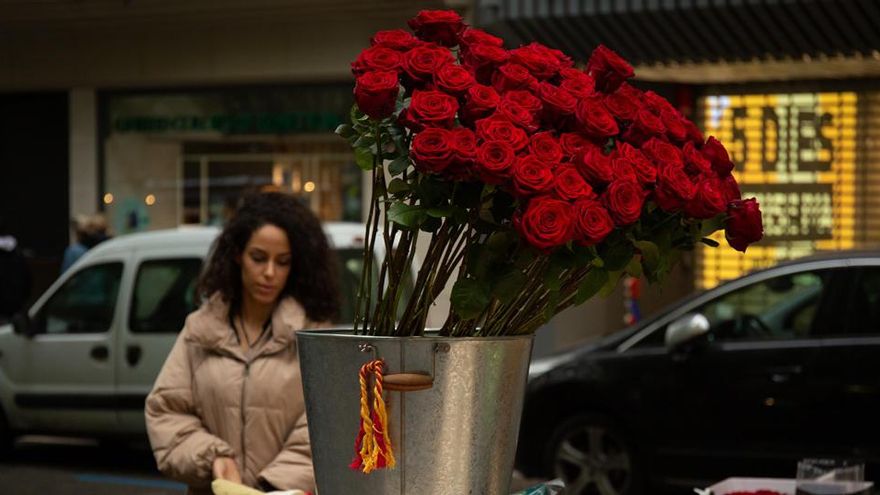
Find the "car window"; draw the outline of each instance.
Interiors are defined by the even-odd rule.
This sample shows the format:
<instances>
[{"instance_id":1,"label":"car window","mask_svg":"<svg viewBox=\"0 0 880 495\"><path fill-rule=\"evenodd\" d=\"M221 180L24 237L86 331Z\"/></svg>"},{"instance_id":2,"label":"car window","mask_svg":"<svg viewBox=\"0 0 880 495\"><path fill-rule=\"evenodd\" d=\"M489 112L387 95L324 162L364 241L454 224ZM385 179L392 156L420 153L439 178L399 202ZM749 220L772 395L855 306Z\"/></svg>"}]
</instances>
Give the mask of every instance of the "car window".
<instances>
[{"instance_id":1,"label":"car window","mask_svg":"<svg viewBox=\"0 0 880 495\"><path fill-rule=\"evenodd\" d=\"M50 298L33 319L37 333L60 334L104 333L110 329L115 309L123 267L123 263L106 263L83 268L67 280Z\"/></svg>"},{"instance_id":2,"label":"car window","mask_svg":"<svg viewBox=\"0 0 880 495\"><path fill-rule=\"evenodd\" d=\"M202 260L198 258L188 258L184 259L173 259L151 260L141 263L138 269L129 317L129 330L136 333L175 333L182 329L186 316L196 309L195 289L202 265Z\"/></svg>"},{"instance_id":3,"label":"car window","mask_svg":"<svg viewBox=\"0 0 880 495\"><path fill-rule=\"evenodd\" d=\"M703 314L710 322L710 340L719 341L755 340L805 338L810 336L815 318L830 272L825 271L803 272L776 277L753 284L718 297L698 308L696 312Z\"/></svg>"},{"instance_id":4,"label":"car window","mask_svg":"<svg viewBox=\"0 0 880 495\"><path fill-rule=\"evenodd\" d=\"M865 267L858 270L855 277L851 295L848 299L849 306L846 312L848 324L837 326L835 334L863 335L880 334L880 267Z\"/></svg>"}]
</instances>

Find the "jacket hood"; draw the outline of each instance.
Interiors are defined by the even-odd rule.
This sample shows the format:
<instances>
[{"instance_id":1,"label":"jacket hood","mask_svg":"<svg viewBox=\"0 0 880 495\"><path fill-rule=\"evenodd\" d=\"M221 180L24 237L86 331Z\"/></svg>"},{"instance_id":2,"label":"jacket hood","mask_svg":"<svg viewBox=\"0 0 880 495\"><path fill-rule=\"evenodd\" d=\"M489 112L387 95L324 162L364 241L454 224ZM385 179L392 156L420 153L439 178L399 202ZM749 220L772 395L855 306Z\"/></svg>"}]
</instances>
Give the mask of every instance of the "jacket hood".
<instances>
[{"instance_id":1,"label":"jacket hood","mask_svg":"<svg viewBox=\"0 0 880 495\"><path fill-rule=\"evenodd\" d=\"M209 349L230 351L239 356L240 347L234 332L229 322L229 304L218 294L213 295L199 309L188 316L186 321L187 341ZM295 332L305 327L307 319L305 311L301 304L292 297L281 298L273 312L271 319L271 339L263 349L263 353L272 353L296 343Z\"/></svg>"}]
</instances>

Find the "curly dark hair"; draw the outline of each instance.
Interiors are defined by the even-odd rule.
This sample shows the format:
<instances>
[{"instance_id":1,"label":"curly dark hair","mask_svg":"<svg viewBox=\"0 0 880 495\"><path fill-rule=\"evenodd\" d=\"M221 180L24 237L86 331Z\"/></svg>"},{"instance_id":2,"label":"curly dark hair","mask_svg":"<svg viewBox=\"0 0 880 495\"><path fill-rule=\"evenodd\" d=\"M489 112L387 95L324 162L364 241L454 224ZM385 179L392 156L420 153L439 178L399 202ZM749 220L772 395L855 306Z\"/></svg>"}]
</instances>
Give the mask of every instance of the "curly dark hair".
<instances>
[{"instance_id":1,"label":"curly dark hair","mask_svg":"<svg viewBox=\"0 0 880 495\"><path fill-rule=\"evenodd\" d=\"M197 293L200 298L206 299L217 292L229 304L231 315L237 313L240 309L242 298L241 268L236 259L242 254L247 243L255 231L267 224L276 226L286 232L292 253L290 275L280 297L293 296L304 308L309 319L316 322L331 321L337 317L340 307L337 260L329 244L318 219L307 206L288 194L273 192L262 192L246 196L212 247L208 265L199 282Z\"/></svg>"}]
</instances>

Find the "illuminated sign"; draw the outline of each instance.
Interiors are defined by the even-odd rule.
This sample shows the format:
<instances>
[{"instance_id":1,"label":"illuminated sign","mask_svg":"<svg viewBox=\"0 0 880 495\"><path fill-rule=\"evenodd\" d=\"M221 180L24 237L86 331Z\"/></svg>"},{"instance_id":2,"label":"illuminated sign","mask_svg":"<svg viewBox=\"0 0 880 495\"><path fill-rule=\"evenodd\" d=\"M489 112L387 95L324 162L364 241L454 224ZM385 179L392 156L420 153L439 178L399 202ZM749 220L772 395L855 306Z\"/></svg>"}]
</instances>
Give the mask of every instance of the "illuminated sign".
<instances>
[{"instance_id":1,"label":"illuminated sign","mask_svg":"<svg viewBox=\"0 0 880 495\"><path fill-rule=\"evenodd\" d=\"M764 215L765 239L743 255L730 249L701 248L698 254L698 287L708 288L756 268L770 266L781 260L802 256L820 249L847 249L854 245L857 105L856 92L708 96L703 100L705 135L713 135L725 143L737 168L737 174L744 197L757 197ZM716 240L723 243L723 233L716 234Z\"/></svg>"}]
</instances>

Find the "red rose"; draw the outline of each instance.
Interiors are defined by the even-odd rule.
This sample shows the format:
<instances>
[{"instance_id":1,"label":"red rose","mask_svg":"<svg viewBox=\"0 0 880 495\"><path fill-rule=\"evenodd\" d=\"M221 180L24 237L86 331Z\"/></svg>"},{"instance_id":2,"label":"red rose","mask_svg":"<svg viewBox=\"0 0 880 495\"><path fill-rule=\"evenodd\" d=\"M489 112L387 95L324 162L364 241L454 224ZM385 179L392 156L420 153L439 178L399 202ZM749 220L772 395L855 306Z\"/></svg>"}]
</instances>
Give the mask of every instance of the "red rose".
<instances>
[{"instance_id":1,"label":"red rose","mask_svg":"<svg viewBox=\"0 0 880 495\"><path fill-rule=\"evenodd\" d=\"M356 76L369 71L396 71L401 67L403 59L400 52L383 46L375 46L362 51L357 58L351 65L352 73Z\"/></svg>"},{"instance_id":2,"label":"red rose","mask_svg":"<svg viewBox=\"0 0 880 495\"><path fill-rule=\"evenodd\" d=\"M492 75L492 86L500 93L504 93L510 90L536 88L538 84L537 79L524 67L520 65L511 63L506 63L498 68Z\"/></svg>"},{"instance_id":3,"label":"red rose","mask_svg":"<svg viewBox=\"0 0 880 495\"><path fill-rule=\"evenodd\" d=\"M450 63L443 66L435 73L434 78L435 85L441 90L456 95L464 93L467 89L475 84L474 79L470 72L461 66L456 64Z\"/></svg>"},{"instance_id":4,"label":"red rose","mask_svg":"<svg viewBox=\"0 0 880 495\"><path fill-rule=\"evenodd\" d=\"M427 44L418 46L404 53L403 58L403 67L407 74L414 82L421 83L432 81L434 75L444 65L455 62L452 53L448 49L434 45Z\"/></svg>"},{"instance_id":5,"label":"red rose","mask_svg":"<svg viewBox=\"0 0 880 495\"><path fill-rule=\"evenodd\" d=\"M736 200L730 203L727 207L728 218L725 224L725 232L726 238L730 246L737 250L744 252L750 244L757 242L762 239L763 235L762 215L758 203L754 197L746 200Z\"/></svg>"},{"instance_id":6,"label":"red rose","mask_svg":"<svg viewBox=\"0 0 880 495\"><path fill-rule=\"evenodd\" d=\"M599 147L591 144L580 156L574 163L577 169L593 188L599 188L611 182L614 178L613 168L610 157L605 155Z\"/></svg>"},{"instance_id":7,"label":"red rose","mask_svg":"<svg viewBox=\"0 0 880 495\"><path fill-rule=\"evenodd\" d=\"M612 167L614 181L625 180L635 182L639 182L639 179L634 167L630 161L618 155L613 154L610 156Z\"/></svg>"},{"instance_id":8,"label":"red rose","mask_svg":"<svg viewBox=\"0 0 880 495\"><path fill-rule=\"evenodd\" d=\"M562 161L563 157L563 151L557 140L553 136L551 132L547 131L537 133L531 136L529 144L529 153L539 160L547 164L556 164Z\"/></svg>"},{"instance_id":9,"label":"red rose","mask_svg":"<svg viewBox=\"0 0 880 495\"><path fill-rule=\"evenodd\" d=\"M587 199L578 201L574 204L575 226L575 240L580 244L586 246L591 246L597 244L603 240L610 234L614 227L614 222L606 209L596 200Z\"/></svg>"},{"instance_id":10,"label":"red rose","mask_svg":"<svg viewBox=\"0 0 880 495\"><path fill-rule=\"evenodd\" d=\"M612 93L627 79L632 78L634 74L633 68L621 57L616 53L603 45L599 45L593 52L587 64L587 72L595 79L597 88L601 91L607 93Z\"/></svg>"},{"instance_id":11,"label":"red rose","mask_svg":"<svg viewBox=\"0 0 880 495\"><path fill-rule=\"evenodd\" d=\"M580 100L576 110L576 116L585 134L592 137L602 139L617 135L620 131L617 122L604 106L599 98L595 97L591 97Z\"/></svg>"},{"instance_id":12,"label":"red rose","mask_svg":"<svg viewBox=\"0 0 880 495\"><path fill-rule=\"evenodd\" d=\"M557 57L549 48L537 42L533 42L528 45L515 49L510 52L511 58L511 62L519 64L526 68L539 80L545 80L551 78L560 70L561 66L560 61Z\"/></svg>"},{"instance_id":13,"label":"red rose","mask_svg":"<svg viewBox=\"0 0 880 495\"><path fill-rule=\"evenodd\" d=\"M515 125L508 120L494 116L476 121L476 129L478 138L487 141L502 141L508 143L514 150L519 151L526 147L529 142L529 138L525 131Z\"/></svg>"},{"instance_id":14,"label":"red rose","mask_svg":"<svg viewBox=\"0 0 880 495\"><path fill-rule=\"evenodd\" d=\"M663 97L652 91L645 91L641 96L643 104L655 115L659 117L664 112L674 111L674 107Z\"/></svg>"},{"instance_id":15,"label":"red rose","mask_svg":"<svg viewBox=\"0 0 880 495\"><path fill-rule=\"evenodd\" d=\"M629 162L636 175L639 182L643 184L652 184L656 182L657 174L657 169L653 162L638 150L627 143L619 142L613 155L613 160L624 160Z\"/></svg>"},{"instance_id":16,"label":"red rose","mask_svg":"<svg viewBox=\"0 0 880 495\"><path fill-rule=\"evenodd\" d=\"M680 149L669 143L656 138L652 138L643 144L640 149L647 157L660 167L670 164L680 166L684 166L684 158Z\"/></svg>"},{"instance_id":17,"label":"red rose","mask_svg":"<svg viewBox=\"0 0 880 495\"><path fill-rule=\"evenodd\" d=\"M538 129L539 125L536 116L530 111L508 100L502 99L494 115L508 120L529 132L533 132Z\"/></svg>"},{"instance_id":18,"label":"red rose","mask_svg":"<svg viewBox=\"0 0 880 495\"><path fill-rule=\"evenodd\" d=\"M564 126L564 122L575 112L577 105L577 99L565 90L546 82L541 82L538 88L538 96L543 103L543 107L542 120L554 128L558 128Z\"/></svg>"},{"instance_id":19,"label":"red rose","mask_svg":"<svg viewBox=\"0 0 880 495\"><path fill-rule=\"evenodd\" d=\"M478 44L469 47L467 51L462 53L462 65L472 71L476 79L482 84L490 83L493 75L497 67L506 63L509 58L509 52L502 47L486 44Z\"/></svg>"},{"instance_id":20,"label":"red rose","mask_svg":"<svg viewBox=\"0 0 880 495\"><path fill-rule=\"evenodd\" d=\"M468 165L475 160L477 148L477 142L476 137L473 131L464 127L459 127L452 130L450 134L450 143L457 161L464 165Z\"/></svg>"},{"instance_id":21,"label":"red rose","mask_svg":"<svg viewBox=\"0 0 880 495\"><path fill-rule=\"evenodd\" d=\"M563 69L560 73L562 80L560 84L561 88L566 90L578 99L590 97L595 94L595 81L587 74L579 70L573 69Z\"/></svg>"},{"instance_id":22,"label":"red rose","mask_svg":"<svg viewBox=\"0 0 880 495\"><path fill-rule=\"evenodd\" d=\"M704 137L702 133L696 125L691 121L685 118L684 123L687 134L687 139L697 145L702 145L704 142Z\"/></svg>"},{"instance_id":23,"label":"red rose","mask_svg":"<svg viewBox=\"0 0 880 495\"><path fill-rule=\"evenodd\" d=\"M699 219L705 219L712 218L725 211L726 204L720 180L714 177L704 177L696 186L696 192L693 199L685 204L684 211L686 215Z\"/></svg>"},{"instance_id":24,"label":"red rose","mask_svg":"<svg viewBox=\"0 0 880 495\"><path fill-rule=\"evenodd\" d=\"M422 42L408 32L402 29L397 29L393 30L386 30L377 32L370 40L371 46L381 46L400 51L406 51L420 44Z\"/></svg>"},{"instance_id":25,"label":"red rose","mask_svg":"<svg viewBox=\"0 0 880 495\"><path fill-rule=\"evenodd\" d=\"M675 109L661 111L660 118L667 130L667 135L672 141L679 142L684 142L687 138L687 129L684 124L684 117Z\"/></svg>"},{"instance_id":26,"label":"red rose","mask_svg":"<svg viewBox=\"0 0 880 495\"><path fill-rule=\"evenodd\" d=\"M523 90L510 90L503 96L502 101L507 101L524 109L536 116L542 109L542 104L541 100L529 91Z\"/></svg>"},{"instance_id":27,"label":"red rose","mask_svg":"<svg viewBox=\"0 0 880 495\"><path fill-rule=\"evenodd\" d=\"M725 147L713 136L710 136L702 148L703 153L710 161L714 170L719 177L723 177L730 174L733 170L734 166Z\"/></svg>"},{"instance_id":28,"label":"red rose","mask_svg":"<svg viewBox=\"0 0 880 495\"><path fill-rule=\"evenodd\" d=\"M500 97L492 87L479 84L474 84L465 92L465 104L460 114L461 120L466 123L470 124L493 113L500 102Z\"/></svg>"},{"instance_id":29,"label":"red rose","mask_svg":"<svg viewBox=\"0 0 880 495\"><path fill-rule=\"evenodd\" d=\"M459 35L459 44L464 48L470 49L471 46L479 44L501 47L504 45L503 39L486 32L480 29L468 27Z\"/></svg>"},{"instance_id":30,"label":"red rose","mask_svg":"<svg viewBox=\"0 0 880 495\"><path fill-rule=\"evenodd\" d=\"M710 161L696 148L692 142L687 142L682 149L685 163L685 170L691 177L709 175L713 173Z\"/></svg>"},{"instance_id":31,"label":"red rose","mask_svg":"<svg viewBox=\"0 0 880 495\"><path fill-rule=\"evenodd\" d=\"M454 151L450 142L450 131L439 128L429 128L415 135L411 144L410 155L416 168L423 173L440 173L450 166L454 159Z\"/></svg>"},{"instance_id":32,"label":"red rose","mask_svg":"<svg viewBox=\"0 0 880 495\"><path fill-rule=\"evenodd\" d=\"M686 173L682 165L664 165L659 170L657 186L655 189L655 199L659 207L663 210L669 212L676 212L681 210L685 204L693 199L696 192L696 188Z\"/></svg>"},{"instance_id":33,"label":"red rose","mask_svg":"<svg viewBox=\"0 0 880 495\"><path fill-rule=\"evenodd\" d=\"M604 105L611 113L615 117L621 120L628 121L634 120L641 106L639 101L629 96L624 92L619 89L613 93L605 95L603 101Z\"/></svg>"},{"instance_id":34,"label":"red rose","mask_svg":"<svg viewBox=\"0 0 880 495\"><path fill-rule=\"evenodd\" d=\"M659 118L655 116L646 108L641 108L630 126L622 136L623 140L634 145L639 146L650 138L655 137L663 136L666 130Z\"/></svg>"},{"instance_id":35,"label":"red rose","mask_svg":"<svg viewBox=\"0 0 880 495\"><path fill-rule=\"evenodd\" d=\"M573 231L573 212L569 203L550 197L537 197L530 201L521 216L514 224L524 239L531 245L541 251L547 252L558 246L566 244L571 238Z\"/></svg>"},{"instance_id":36,"label":"red rose","mask_svg":"<svg viewBox=\"0 0 880 495\"><path fill-rule=\"evenodd\" d=\"M641 217L641 212L645 197L645 193L641 187L637 182L630 180L614 180L602 196L603 203L608 210L612 218L617 226L622 226L629 225L637 221Z\"/></svg>"},{"instance_id":37,"label":"red rose","mask_svg":"<svg viewBox=\"0 0 880 495\"><path fill-rule=\"evenodd\" d=\"M513 170L513 189L515 194L519 197L529 197L548 192L552 189L554 182L554 175L551 166L542 162L533 156L527 155L518 159Z\"/></svg>"},{"instance_id":38,"label":"red rose","mask_svg":"<svg viewBox=\"0 0 880 495\"><path fill-rule=\"evenodd\" d=\"M378 120L385 118L393 114L396 104L396 100L399 90L398 73L393 71L371 71L357 77L354 92L355 99L360 110L371 118Z\"/></svg>"},{"instance_id":39,"label":"red rose","mask_svg":"<svg viewBox=\"0 0 880 495\"><path fill-rule=\"evenodd\" d=\"M567 201L573 201L581 199L595 199L596 195L592 188L587 183L576 169L571 165L562 165L556 171L554 183L554 190L557 197Z\"/></svg>"},{"instance_id":40,"label":"red rose","mask_svg":"<svg viewBox=\"0 0 880 495\"><path fill-rule=\"evenodd\" d=\"M487 141L478 147L476 157L476 162L478 174L485 183L498 185L502 183L512 174L512 170L517 159L515 150L507 142L499 141Z\"/></svg>"},{"instance_id":41,"label":"red rose","mask_svg":"<svg viewBox=\"0 0 880 495\"><path fill-rule=\"evenodd\" d=\"M415 17L408 21L408 25L415 33L418 38L430 42L434 42L444 46L455 46L458 42L458 36L464 28L463 20L459 14L450 10L423 10Z\"/></svg>"},{"instance_id":42,"label":"red rose","mask_svg":"<svg viewBox=\"0 0 880 495\"><path fill-rule=\"evenodd\" d=\"M402 119L405 126L417 132L426 127L438 127L451 128L458 108L458 103L455 98L443 92L434 90L415 91Z\"/></svg>"},{"instance_id":43,"label":"red rose","mask_svg":"<svg viewBox=\"0 0 880 495\"><path fill-rule=\"evenodd\" d=\"M721 189L725 203L726 205L732 201L741 199L741 192L736 180L733 175L729 175L721 179Z\"/></svg>"},{"instance_id":44,"label":"red rose","mask_svg":"<svg viewBox=\"0 0 880 495\"><path fill-rule=\"evenodd\" d=\"M565 157L568 159L573 161L576 157L578 157L587 149L595 146L594 144L579 134L575 133L563 133L560 137L560 143Z\"/></svg>"}]
</instances>

